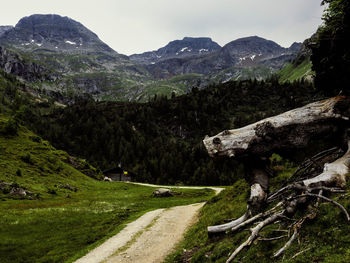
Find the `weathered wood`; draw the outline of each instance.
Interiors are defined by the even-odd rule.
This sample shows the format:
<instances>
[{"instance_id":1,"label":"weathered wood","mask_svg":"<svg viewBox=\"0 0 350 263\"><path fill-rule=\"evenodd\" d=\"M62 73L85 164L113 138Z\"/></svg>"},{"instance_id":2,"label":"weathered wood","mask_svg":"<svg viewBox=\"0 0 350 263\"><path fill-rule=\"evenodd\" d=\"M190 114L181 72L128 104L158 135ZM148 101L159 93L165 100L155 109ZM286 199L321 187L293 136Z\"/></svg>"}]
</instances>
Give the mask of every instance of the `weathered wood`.
<instances>
[{"instance_id":1,"label":"weathered wood","mask_svg":"<svg viewBox=\"0 0 350 263\"><path fill-rule=\"evenodd\" d=\"M313 178L297 182L293 184L283 188L272 195L275 198L284 191L295 189L304 193L298 195L292 194L289 198L285 198L272 209L266 212L258 214L252 217L247 219L231 228L231 231L235 231L257 221L258 219L265 218L254 227L251 230L251 234L248 239L239 246L231 255L226 262L230 262L246 247L250 246L253 241L257 238L259 233L263 228L279 219L288 218L288 214L294 214L298 206L298 203L302 203L306 202L308 197L317 198L329 202L338 207L343 211L348 221L350 221L350 216L346 209L339 203L329 198L322 196L322 190L333 192L342 191L337 187L345 188L347 175L350 175L350 140L348 140L348 150L343 156L331 163L326 163L324 166L324 171L319 175ZM297 235L297 226L299 229L306 218L312 218L316 215L313 213L302 218L295 226L293 235L290 239L279 251L274 254L274 258L280 256L291 244ZM310 193L315 190L319 190L318 194ZM209 228L211 229L215 229L215 225ZM285 209L278 209L282 207ZM246 213L249 213L249 209Z\"/></svg>"},{"instance_id":2,"label":"weathered wood","mask_svg":"<svg viewBox=\"0 0 350 263\"><path fill-rule=\"evenodd\" d=\"M336 133L341 134L346 127L345 123L349 120L350 112L350 98L343 96L338 96L332 98L312 103L305 106L288 111L279 115L264 119L255 123L238 129L228 130L222 132L212 137L206 137L203 141L206 148L210 156L225 156L234 157L254 155L265 156L271 153L296 148L306 148L312 139L319 138L323 138L332 136L336 136Z\"/></svg>"},{"instance_id":3,"label":"weathered wood","mask_svg":"<svg viewBox=\"0 0 350 263\"><path fill-rule=\"evenodd\" d=\"M274 253L274 256L275 258L278 257L283 254L288 247L290 247L290 246L297 236L298 230L297 232L297 228L295 228L294 231L293 235L291 237L288 241L281 249Z\"/></svg>"},{"instance_id":4,"label":"weathered wood","mask_svg":"<svg viewBox=\"0 0 350 263\"><path fill-rule=\"evenodd\" d=\"M246 247L251 245L252 242L257 238L260 231L262 229L266 226L274 222L282 216L283 212L279 212L279 213L274 214L263 221L251 229L251 234L248 239L239 246L230 256L226 262L227 263L231 262L239 253L242 250Z\"/></svg>"},{"instance_id":5,"label":"weathered wood","mask_svg":"<svg viewBox=\"0 0 350 263\"><path fill-rule=\"evenodd\" d=\"M260 220L251 230L251 234L248 239L239 246L231 255L226 262L230 262L246 247L250 246L264 227L280 219L291 219L287 216L294 215L297 210L312 198L329 202L341 209L346 216L347 220L350 220L350 215L342 205L322 195L322 191L337 192L342 192L346 185L346 178L350 173L350 135L349 130L350 98L342 96L332 98L307 105L235 130L224 131L210 138L206 137L203 141L210 156L243 157L246 170L246 178L251 187L251 192L246 213L239 218L226 224L208 227L209 234L223 232L229 230L234 231ZM316 139L323 141L335 138L344 143L347 139L348 150L344 155L331 163L324 163L323 172L317 169L310 179L300 179L268 196L268 180L269 174L265 166L264 158L271 153L291 149L306 148ZM294 227L294 233L290 239L274 256L278 257L288 248L297 236L297 229ZM264 204L273 202L279 200L276 210L273 209L263 213ZM316 213L302 218L299 228L306 218L315 217ZM318 194L312 193L318 190Z\"/></svg>"},{"instance_id":6,"label":"weathered wood","mask_svg":"<svg viewBox=\"0 0 350 263\"><path fill-rule=\"evenodd\" d=\"M304 185L308 187L327 186L344 188L346 185L346 176L350 174L350 139L347 144L348 144L348 148L346 153L340 158L331 163L325 163L323 172L319 175L310 179L304 180L302 181Z\"/></svg>"},{"instance_id":7,"label":"weathered wood","mask_svg":"<svg viewBox=\"0 0 350 263\"><path fill-rule=\"evenodd\" d=\"M208 226L207 231L208 229L208 233L212 235L212 234L225 232L232 229L234 227L241 224L242 223L247 219L249 218L249 214L248 209L242 216L237 219L233 220L230 222L224 224L212 226Z\"/></svg>"}]
</instances>

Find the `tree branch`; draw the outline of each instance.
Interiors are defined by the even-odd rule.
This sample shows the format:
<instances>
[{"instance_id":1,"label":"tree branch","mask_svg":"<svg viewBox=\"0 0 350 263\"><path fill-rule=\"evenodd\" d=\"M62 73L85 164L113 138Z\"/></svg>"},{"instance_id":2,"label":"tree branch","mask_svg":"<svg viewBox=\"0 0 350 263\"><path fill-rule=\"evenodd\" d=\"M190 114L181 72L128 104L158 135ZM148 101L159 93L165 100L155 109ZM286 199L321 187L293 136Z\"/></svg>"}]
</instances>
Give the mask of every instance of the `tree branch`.
<instances>
[{"instance_id":1,"label":"tree branch","mask_svg":"<svg viewBox=\"0 0 350 263\"><path fill-rule=\"evenodd\" d=\"M227 263L231 262L239 253L242 250L247 246L250 246L252 242L256 239L260 231L266 226L272 223L278 219L283 213L284 212L280 212L275 214L274 214L263 221L261 222L253 228L251 230L251 234L249 238L243 243L234 251L226 262Z\"/></svg>"},{"instance_id":2,"label":"tree branch","mask_svg":"<svg viewBox=\"0 0 350 263\"><path fill-rule=\"evenodd\" d=\"M274 254L275 259L277 257L278 257L283 254L286 249L290 246L297 236L297 227L295 227L294 230L294 232L292 236L284 246L279 250L275 253Z\"/></svg>"}]
</instances>

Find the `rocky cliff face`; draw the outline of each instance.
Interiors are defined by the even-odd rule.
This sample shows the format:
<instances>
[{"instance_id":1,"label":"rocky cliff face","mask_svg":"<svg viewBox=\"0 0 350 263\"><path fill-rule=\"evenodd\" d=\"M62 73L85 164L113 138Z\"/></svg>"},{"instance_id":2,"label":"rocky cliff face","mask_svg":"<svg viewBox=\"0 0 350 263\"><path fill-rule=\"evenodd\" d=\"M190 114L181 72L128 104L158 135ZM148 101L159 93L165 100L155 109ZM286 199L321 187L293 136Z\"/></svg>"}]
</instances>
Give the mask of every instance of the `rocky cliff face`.
<instances>
[{"instance_id":1,"label":"rocky cliff face","mask_svg":"<svg viewBox=\"0 0 350 263\"><path fill-rule=\"evenodd\" d=\"M0 37L7 31L13 28L13 26L0 26Z\"/></svg>"},{"instance_id":2,"label":"rocky cliff face","mask_svg":"<svg viewBox=\"0 0 350 263\"><path fill-rule=\"evenodd\" d=\"M310 58L312 54L312 49L311 51L310 44L311 46L313 42L314 44L317 34L318 33L315 33L309 38L304 41L301 46L298 50L295 59L294 58L293 63L294 65L298 65L304 61L306 59L310 61Z\"/></svg>"},{"instance_id":3,"label":"rocky cliff face","mask_svg":"<svg viewBox=\"0 0 350 263\"><path fill-rule=\"evenodd\" d=\"M15 53L7 50L0 45L0 69L8 73L18 76L27 81L33 82L34 81L53 81L57 79L58 75L50 71L46 68L36 63L29 61L27 61Z\"/></svg>"}]
</instances>

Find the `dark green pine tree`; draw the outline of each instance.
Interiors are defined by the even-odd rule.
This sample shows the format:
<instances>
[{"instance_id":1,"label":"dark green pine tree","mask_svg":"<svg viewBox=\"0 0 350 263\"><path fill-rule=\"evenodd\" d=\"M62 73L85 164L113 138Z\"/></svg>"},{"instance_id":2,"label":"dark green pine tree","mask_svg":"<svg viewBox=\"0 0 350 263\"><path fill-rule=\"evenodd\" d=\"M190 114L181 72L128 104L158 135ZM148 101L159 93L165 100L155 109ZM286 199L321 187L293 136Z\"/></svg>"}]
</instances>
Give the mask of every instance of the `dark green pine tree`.
<instances>
[{"instance_id":1,"label":"dark green pine tree","mask_svg":"<svg viewBox=\"0 0 350 263\"><path fill-rule=\"evenodd\" d=\"M328 96L332 96L338 94L341 90L345 95L350 95L350 11L350 0L323 0L322 5L328 4L328 8L325 9L323 17L324 25L319 29L317 34L316 43L311 43L312 54L311 58L313 65L313 70L316 72L315 83L316 88L324 92Z\"/></svg>"}]
</instances>

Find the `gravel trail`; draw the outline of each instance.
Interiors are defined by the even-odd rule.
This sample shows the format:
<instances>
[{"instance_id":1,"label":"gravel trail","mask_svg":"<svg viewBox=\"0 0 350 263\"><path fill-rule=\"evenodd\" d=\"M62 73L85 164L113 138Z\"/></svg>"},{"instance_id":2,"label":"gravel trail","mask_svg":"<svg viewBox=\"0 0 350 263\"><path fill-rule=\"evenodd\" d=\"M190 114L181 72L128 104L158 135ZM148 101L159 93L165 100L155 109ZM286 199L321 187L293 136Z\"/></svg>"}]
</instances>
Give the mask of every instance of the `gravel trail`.
<instances>
[{"instance_id":1,"label":"gravel trail","mask_svg":"<svg viewBox=\"0 0 350 263\"><path fill-rule=\"evenodd\" d=\"M76 261L74 263L98 263L102 262L111 263L158 263L162 262L175 246L182 238L187 229L197 221L199 209L206 203L198 203L184 206L178 206L166 209L158 209L147 213L136 220L130 223L120 232ZM211 188L218 194L224 188L212 187L193 187L177 186L179 187L152 185L137 183L144 186L168 188L197 189Z\"/></svg>"}]
</instances>

